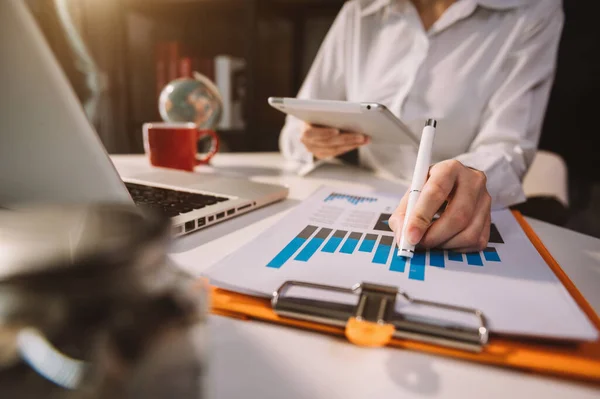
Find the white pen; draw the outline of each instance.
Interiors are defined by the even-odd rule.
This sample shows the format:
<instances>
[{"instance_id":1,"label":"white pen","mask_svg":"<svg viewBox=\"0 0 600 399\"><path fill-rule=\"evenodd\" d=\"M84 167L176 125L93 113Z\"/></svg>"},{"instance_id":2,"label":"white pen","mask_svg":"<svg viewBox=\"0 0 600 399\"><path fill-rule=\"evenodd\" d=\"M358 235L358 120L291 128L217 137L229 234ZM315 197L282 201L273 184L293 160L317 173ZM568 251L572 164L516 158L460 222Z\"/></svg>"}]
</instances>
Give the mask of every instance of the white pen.
<instances>
[{"instance_id":1,"label":"white pen","mask_svg":"<svg viewBox=\"0 0 600 399\"><path fill-rule=\"evenodd\" d=\"M412 258L414 254L415 245L411 245L406 238L406 228L412 211L419 197L428 175L429 168L431 161L431 155L437 122L433 119L428 119L425 124L420 141L416 162L410 189L406 211L401 232L401 238L398 247L398 251L397 255Z\"/></svg>"}]
</instances>

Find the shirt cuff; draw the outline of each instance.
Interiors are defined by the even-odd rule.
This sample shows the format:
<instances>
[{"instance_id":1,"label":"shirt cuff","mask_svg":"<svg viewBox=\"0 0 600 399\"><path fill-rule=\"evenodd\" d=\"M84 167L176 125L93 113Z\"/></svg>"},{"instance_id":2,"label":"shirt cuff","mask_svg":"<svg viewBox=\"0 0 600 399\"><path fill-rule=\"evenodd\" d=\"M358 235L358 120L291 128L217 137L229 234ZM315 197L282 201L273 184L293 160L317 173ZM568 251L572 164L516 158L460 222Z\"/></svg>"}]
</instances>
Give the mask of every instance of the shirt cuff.
<instances>
[{"instance_id":1,"label":"shirt cuff","mask_svg":"<svg viewBox=\"0 0 600 399\"><path fill-rule=\"evenodd\" d=\"M316 161L312 153L308 151L304 145L299 141L296 145L289 145L283 148L282 149L282 153L285 159L298 163L303 164L312 164Z\"/></svg>"},{"instance_id":2,"label":"shirt cuff","mask_svg":"<svg viewBox=\"0 0 600 399\"><path fill-rule=\"evenodd\" d=\"M464 165L481 171L485 173L487 178L487 189L492 198L492 209L502 209L525 201L526 197L519 177L513 169L510 163L503 154L498 156L487 153L465 153L454 158L459 161Z\"/></svg>"}]
</instances>

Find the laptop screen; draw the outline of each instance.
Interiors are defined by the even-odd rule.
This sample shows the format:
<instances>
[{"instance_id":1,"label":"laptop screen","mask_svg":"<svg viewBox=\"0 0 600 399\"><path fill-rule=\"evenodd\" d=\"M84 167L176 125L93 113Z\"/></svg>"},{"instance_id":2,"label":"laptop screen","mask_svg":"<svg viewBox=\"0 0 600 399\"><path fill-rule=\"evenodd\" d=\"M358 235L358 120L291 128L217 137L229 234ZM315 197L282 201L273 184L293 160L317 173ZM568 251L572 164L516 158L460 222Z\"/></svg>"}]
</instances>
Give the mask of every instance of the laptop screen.
<instances>
[{"instance_id":1,"label":"laptop screen","mask_svg":"<svg viewBox=\"0 0 600 399\"><path fill-rule=\"evenodd\" d=\"M65 75L25 3L20 0L2 0L0 5L0 86L4 89L0 98L0 204L41 202L62 203L99 202L124 202L131 203L131 199Z\"/></svg>"}]
</instances>

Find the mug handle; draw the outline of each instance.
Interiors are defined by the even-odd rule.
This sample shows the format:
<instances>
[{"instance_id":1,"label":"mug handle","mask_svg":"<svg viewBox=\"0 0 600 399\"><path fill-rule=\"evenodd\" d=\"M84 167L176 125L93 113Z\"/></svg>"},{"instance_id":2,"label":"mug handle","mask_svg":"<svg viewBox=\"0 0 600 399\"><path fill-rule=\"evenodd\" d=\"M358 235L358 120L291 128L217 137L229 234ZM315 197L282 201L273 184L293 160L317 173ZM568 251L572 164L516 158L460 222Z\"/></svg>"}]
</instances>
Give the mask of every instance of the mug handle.
<instances>
[{"instance_id":1,"label":"mug handle","mask_svg":"<svg viewBox=\"0 0 600 399\"><path fill-rule=\"evenodd\" d=\"M206 129L197 130L197 139L198 141L205 136L211 136L211 145L210 149L208 153L205 157L196 159L196 165L201 165L208 164L214 155L218 152L219 148L219 142L220 144L219 138L217 134L214 130Z\"/></svg>"}]
</instances>

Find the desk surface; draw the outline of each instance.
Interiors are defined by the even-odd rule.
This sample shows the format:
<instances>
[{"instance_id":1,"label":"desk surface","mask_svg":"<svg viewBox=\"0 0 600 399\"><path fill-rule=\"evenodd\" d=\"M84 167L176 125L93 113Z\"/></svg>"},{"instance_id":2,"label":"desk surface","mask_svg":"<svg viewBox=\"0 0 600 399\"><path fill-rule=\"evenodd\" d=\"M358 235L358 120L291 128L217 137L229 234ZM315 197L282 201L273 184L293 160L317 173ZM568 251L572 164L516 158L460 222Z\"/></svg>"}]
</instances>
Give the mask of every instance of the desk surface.
<instances>
[{"instance_id":1,"label":"desk surface","mask_svg":"<svg viewBox=\"0 0 600 399\"><path fill-rule=\"evenodd\" d=\"M516 397L571 398L599 398L600 388L574 383L409 351L359 348L348 344L341 339L298 330L211 316L210 324L212 346L211 379L212 389L216 398L363 398L372 396L407 398L497 398ZM254 153L250 154L221 154L214 158L213 167L201 167L197 170L203 173L221 173L231 176L247 177L260 182L286 184L290 189L289 199L179 239L173 246L171 257L184 269L198 275L232 251L245 244L262 231L272 225L296 204L322 185L349 186L370 190L394 191L397 186L366 172L339 166L326 167L302 179L293 173L294 165L288 164L276 153ZM600 312L600 240L531 219L527 220L562 267L596 311ZM150 167L143 156L121 156L111 157L120 172L144 170Z\"/></svg>"}]
</instances>

